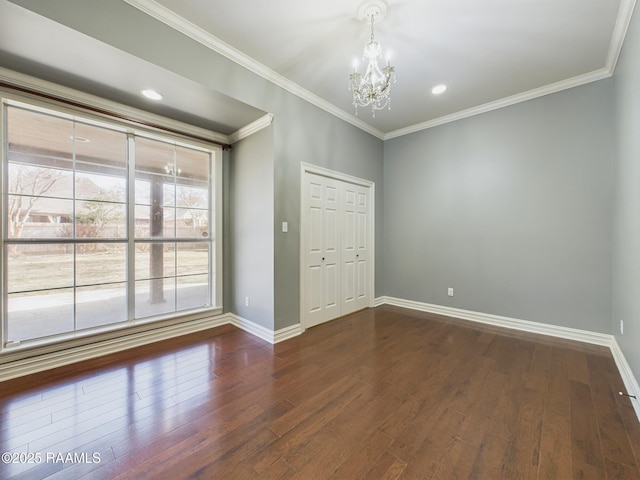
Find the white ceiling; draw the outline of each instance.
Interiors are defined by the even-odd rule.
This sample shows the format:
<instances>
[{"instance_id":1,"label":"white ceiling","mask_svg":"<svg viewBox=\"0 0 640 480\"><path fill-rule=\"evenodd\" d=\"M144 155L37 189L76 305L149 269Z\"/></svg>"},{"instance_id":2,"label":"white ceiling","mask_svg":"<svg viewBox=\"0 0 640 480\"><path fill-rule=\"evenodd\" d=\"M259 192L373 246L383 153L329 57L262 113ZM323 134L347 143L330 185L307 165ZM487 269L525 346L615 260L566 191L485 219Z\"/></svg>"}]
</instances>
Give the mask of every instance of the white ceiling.
<instances>
[{"instance_id":1,"label":"white ceiling","mask_svg":"<svg viewBox=\"0 0 640 480\"><path fill-rule=\"evenodd\" d=\"M375 26L376 40L389 52L397 73L397 82L392 88L392 109L377 112L375 118L363 107L355 118L347 82L354 58L361 58L363 45L369 40L369 26L356 17L363 0L325 0L318 2L295 0L233 0L123 0L311 102L381 138L389 138L612 75L635 0L387 0L387 16ZM112 57L112 66L119 62L131 72L133 62L140 62L140 76L149 75L166 85L183 84L187 80L103 44L14 5L38 2L0 0L0 65L30 74L43 71L53 81L65 71L66 80L85 81L92 93L132 100L139 90L128 76L113 68L98 74L85 66L91 50ZM207 118L214 102L222 102L229 114L238 105L201 86L182 90L192 92L188 111L178 111L179 106L166 106L174 117L208 126L219 126L218 131L237 129L239 125L265 113L253 108L231 120ZM57 47L65 43L85 46L86 56L63 57L51 47L51 35L57 36ZM434 96L429 91L437 83L446 83L449 89L442 95ZM33 34L45 30L48 39Z\"/></svg>"},{"instance_id":2,"label":"white ceiling","mask_svg":"<svg viewBox=\"0 0 640 480\"><path fill-rule=\"evenodd\" d=\"M385 51L390 50L398 81L392 88L392 111L378 111L374 119L368 109L359 109L358 119L388 136L437 123L448 116L494 106L549 92L611 75L632 10L634 0L388 0L386 17L375 26L376 37ZM298 86L350 115L354 113L346 81L354 59L362 56L362 49L369 37L369 26L358 19L358 9L364 0L326 0L315 2L288 0L253 1L181 0L125 0L131 4L171 23L175 15L198 28L182 25L178 28L215 37L255 61L257 71L264 66ZM446 83L449 89L441 96L431 95L430 89L438 83Z\"/></svg>"}]
</instances>

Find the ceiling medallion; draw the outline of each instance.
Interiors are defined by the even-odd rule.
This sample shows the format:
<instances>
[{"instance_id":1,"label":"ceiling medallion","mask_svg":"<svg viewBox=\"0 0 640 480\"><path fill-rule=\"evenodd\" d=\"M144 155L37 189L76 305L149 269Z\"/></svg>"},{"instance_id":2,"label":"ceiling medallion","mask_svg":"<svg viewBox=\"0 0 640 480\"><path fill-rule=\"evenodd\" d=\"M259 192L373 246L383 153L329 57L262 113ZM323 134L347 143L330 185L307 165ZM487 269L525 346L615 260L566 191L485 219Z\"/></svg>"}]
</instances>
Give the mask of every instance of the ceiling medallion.
<instances>
[{"instance_id":1,"label":"ceiling medallion","mask_svg":"<svg viewBox=\"0 0 640 480\"><path fill-rule=\"evenodd\" d=\"M357 72L358 64L354 61L354 70L349 77L349 90L353 92L353 104L357 115L358 107L371 107L373 117L375 117L375 111L385 108L390 109L390 97L391 83L396 81L394 67L390 65L388 56L386 66L380 68L378 61L382 54L382 49L379 43L375 41L374 32L374 24L381 20L386 12L386 5L381 0L370 0L361 5L358 12L359 19L370 24L371 30L370 41L364 47L363 59L367 64L364 76Z\"/></svg>"}]
</instances>

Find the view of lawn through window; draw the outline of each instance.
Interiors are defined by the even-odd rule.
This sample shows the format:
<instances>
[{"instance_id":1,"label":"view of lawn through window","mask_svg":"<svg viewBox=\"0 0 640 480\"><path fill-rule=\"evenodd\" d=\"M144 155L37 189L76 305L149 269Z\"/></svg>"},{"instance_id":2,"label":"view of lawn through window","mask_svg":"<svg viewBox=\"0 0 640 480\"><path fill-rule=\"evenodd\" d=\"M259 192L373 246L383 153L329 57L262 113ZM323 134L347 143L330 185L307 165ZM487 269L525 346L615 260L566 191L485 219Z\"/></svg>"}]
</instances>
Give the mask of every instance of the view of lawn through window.
<instances>
[{"instance_id":1,"label":"view of lawn through window","mask_svg":"<svg viewBox=\"0 0 640 480\"><path fill-rule=\"evenodd\" d=\"M131 133L120 127L50 112L10 105L5 107L6 137L4 192L4 259L6 267L3 296L5 300L4 341L10 343L57 335L215 305L213 231L213 151Z\"/></svg>"}]
</instances>

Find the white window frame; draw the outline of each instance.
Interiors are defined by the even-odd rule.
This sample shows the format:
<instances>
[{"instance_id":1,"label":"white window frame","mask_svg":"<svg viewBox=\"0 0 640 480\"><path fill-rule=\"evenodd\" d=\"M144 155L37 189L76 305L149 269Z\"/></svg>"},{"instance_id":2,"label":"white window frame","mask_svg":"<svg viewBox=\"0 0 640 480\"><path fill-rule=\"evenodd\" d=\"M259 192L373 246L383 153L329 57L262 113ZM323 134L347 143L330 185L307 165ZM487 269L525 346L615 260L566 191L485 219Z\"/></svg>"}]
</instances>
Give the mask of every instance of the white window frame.
<instances>
[{"instance_id":1,"label":"white window frame","mask_svg":"<svg viewBox=\"0 0 640 480\"><path fill-rule=\"evenodd\" d=\"M210 225L213 259L210 258L209 269L213 286L211 294L215 301L210 307L129 320L119 323L8 344L6 344L7 316L6 288L7 284L6 268L1 271L0 279L0 357L4 354L34 347L59 344L66 341L115 331L116 336L126 336L133 326L136 332L148 325L152 330L155 324L165 327L170 324L202 319L203 314L207 316L214 316L222 314L223 288L223 240L222 149L217 143L216 133L211 134L213 143L196 140L190 136L203 138L203 129L165 119L170 131L176 131L176 124L185 136L150 127L141 126L151 116L155 126L161 124L164 119L141 111L103 100L116 114L114 117L104 115L80 108L76 108L53 101L44 101L38 98L14 93L0 88L0 138L2 142L0 172L0 179L3 193L0 197L0 253L2 257L2 264L6 265L6 247L5 243L7 222L4 201L8 183L7 172L8 160L5 156L7 151L7 139L6 110L7 106L15 106L45 113L53 112L59 117L78 118L83 122L125 132L130 139L134 136L148 138L208 152L212 155L213 194L210 199L210 213L214 218ZM127 283L135 282L135 278L131 275L133 262L129 260L129 272ZM135 180L129 165L129 189ZM130 194L127 199L129 212L134 208ZM118 118L121 112L135 121L129 121ZM135 243L134 231L130 231L128 242ZM129 298L129 304L135 300Z\"/></svg>"}]
</instances>

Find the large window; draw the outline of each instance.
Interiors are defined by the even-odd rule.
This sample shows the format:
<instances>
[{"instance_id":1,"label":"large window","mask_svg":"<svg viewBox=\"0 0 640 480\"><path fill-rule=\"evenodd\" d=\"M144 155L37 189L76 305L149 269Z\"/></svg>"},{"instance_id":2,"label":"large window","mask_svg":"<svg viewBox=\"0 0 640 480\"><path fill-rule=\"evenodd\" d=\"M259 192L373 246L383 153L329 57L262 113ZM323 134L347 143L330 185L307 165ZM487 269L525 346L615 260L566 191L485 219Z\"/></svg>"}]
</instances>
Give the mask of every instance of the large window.
<instances>
[{"instance_id":1,"label":"large window","mask_svg":"<svg viewBox=\"0 0 640 480\"><path fill-rule=\"evenodd\" d=\"M53 340L79 332L91 332L99 328L124 326L217 306L216 253L216 148L151 135L147 132L133 131L126 126L10 102L3 107L4 145L2 172L3 264L2 298L3 310L2 334L4 347L46 338Z\"/></svg>"}]
</instances>

